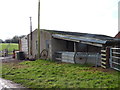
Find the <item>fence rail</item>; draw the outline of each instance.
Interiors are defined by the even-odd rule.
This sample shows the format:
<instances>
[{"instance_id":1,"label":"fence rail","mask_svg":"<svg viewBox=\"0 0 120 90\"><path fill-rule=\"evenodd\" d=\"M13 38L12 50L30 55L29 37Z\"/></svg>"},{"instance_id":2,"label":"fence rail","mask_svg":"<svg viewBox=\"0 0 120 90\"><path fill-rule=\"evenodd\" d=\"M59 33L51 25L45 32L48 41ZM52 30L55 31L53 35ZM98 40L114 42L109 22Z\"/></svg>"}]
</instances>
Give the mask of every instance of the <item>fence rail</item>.
<instances>
[{"instance_id":1,"label":"fence rail","mask_svg":"<svg viewBox=\"0 0 120 90\"><path fill-rule=\"evenodd\" d=\"M13 54L13 51L7 51L9 52L4 51L0 51L0 57L5 56L7 56Z\"/></svg>"},{"instance_id":2,"label":"fence rail","mask_svg":"<svg viewBox=\"0 0 120 90\"><path fill-rule=\"evenodd\" d=\"M110 63L110 67L116 70L120 71L120 48L110 48L110 60L109 58Z\"/></svg>"},{"instance_id":3,"label":"fence rail","mask_svg":"<svg viewBox=\"0 0 120 90\"><path fill-rule=\"evenodd\" d=\"M102 49L101 52L101 67L106 68L106 49Z\"/></svg>"}]
</instances>

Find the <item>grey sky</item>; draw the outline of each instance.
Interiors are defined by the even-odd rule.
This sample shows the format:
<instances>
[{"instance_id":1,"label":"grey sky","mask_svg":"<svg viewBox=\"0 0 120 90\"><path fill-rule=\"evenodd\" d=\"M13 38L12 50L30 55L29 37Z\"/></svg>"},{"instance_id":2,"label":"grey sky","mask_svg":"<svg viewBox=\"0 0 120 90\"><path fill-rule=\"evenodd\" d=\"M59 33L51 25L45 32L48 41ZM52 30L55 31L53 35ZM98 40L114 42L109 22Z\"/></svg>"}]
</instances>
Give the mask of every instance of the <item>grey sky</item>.
<instances>
[{"instance_id":1,"label":"grey sky","mask_svg":"<svg viewBox=\"0 0 120 90\"><path fill-rule=\"evenodd\" d=\"M40 28L44 29L68 31L81 32L86 33L103 34L111 36L115 36L115 35L118 31L118 1L120 1L120 0L41 0L41 7L40 24ZM0 0L0 26L0 38L2 39L11 38L15 35L26 35L28 34L30 29L29 26L29 18L31 15L33 24L33 30L37 28L37 18L38 4L38 0Z\"/></svg>"}]
</instances>

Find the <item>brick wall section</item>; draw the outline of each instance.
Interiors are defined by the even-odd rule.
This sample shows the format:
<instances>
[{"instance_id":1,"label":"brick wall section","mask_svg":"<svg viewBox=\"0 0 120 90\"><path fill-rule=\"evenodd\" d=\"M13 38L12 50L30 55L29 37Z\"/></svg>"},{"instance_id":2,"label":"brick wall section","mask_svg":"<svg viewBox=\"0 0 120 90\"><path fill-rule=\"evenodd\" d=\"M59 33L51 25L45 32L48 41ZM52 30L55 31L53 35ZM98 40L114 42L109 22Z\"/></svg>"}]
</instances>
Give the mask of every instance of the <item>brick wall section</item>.
<instances>
[{"instance_id":1,"label":"brick wall section","mask_svg":"<svg viewBox=\"0 0 120 90\"><path fill-rule=\"evenodd\" d=\"M118 32L118 33L115 37L115 38L119 38L120 40L120 32Z\"/></svg>"}]
</instances>

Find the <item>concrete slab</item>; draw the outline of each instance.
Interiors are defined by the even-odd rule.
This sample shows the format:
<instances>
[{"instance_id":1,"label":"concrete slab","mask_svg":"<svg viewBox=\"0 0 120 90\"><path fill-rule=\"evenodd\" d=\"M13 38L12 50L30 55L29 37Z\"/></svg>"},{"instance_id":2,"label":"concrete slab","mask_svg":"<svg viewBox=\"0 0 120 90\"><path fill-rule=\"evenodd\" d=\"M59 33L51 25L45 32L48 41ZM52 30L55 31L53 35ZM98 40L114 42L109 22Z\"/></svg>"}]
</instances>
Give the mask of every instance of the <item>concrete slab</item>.
<instances>
[{"instance_id":1,"label":"concrete slab","mask_svg":"<svg viewBox=\"0 0 120 90\"><path fill-rule=\"evenodd\" d=\"M4 89L3 90L6 88L8 88L8 90L13 90L13 88L18 88L24 90L22 89L26 87L24 87L19 84L17 84L9 80L7 80L0 78L0 90Z\"/></svg>"}]
</instances>

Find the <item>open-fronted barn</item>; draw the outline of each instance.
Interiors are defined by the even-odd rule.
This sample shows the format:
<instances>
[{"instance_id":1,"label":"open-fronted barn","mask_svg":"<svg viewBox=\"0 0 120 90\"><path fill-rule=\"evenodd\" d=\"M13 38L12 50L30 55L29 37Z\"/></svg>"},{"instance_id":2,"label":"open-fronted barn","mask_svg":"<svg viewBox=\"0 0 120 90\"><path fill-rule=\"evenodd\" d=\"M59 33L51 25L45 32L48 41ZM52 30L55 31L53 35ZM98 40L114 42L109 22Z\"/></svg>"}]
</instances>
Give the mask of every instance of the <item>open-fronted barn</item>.
<instances>
[{"instance_id":1,"label":"open-fronted barn","mask_svg":"<svg viewBox=\"0 0 120 90\"><path fill-rule=\"evenodd\" d=\"M86 63L90 63L96 66L99 65L100 65L105 68L108 67L109 67L109 48L115 47L118 43L119 39L114 38L109 36L104 35L92 34L85 33L69 32L59 31L51 30L47 30L41 29L40 32L40 58L45 59L49 59L58 61L62 62L77 63L83 64ZM36 28L36 30L31 33L33 34L29 34L27 35L28 47L28 52L29 58L33 58L37 59L38 53L38 31ZM32 40L31 38L32 35Z\"/></svg>"}]
</instances>

